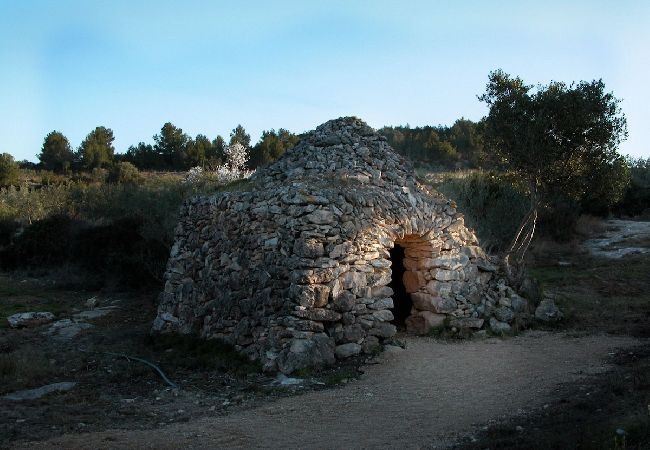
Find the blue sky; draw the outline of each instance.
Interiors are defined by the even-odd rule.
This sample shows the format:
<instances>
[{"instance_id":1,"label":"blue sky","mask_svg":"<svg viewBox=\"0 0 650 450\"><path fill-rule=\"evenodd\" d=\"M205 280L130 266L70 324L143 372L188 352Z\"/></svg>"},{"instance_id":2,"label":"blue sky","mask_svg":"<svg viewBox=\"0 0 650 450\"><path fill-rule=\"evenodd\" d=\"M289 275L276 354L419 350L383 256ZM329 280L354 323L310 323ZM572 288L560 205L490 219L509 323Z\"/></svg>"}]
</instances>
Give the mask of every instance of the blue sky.
<instances>
[{"instance_id":1,"label":"blue sky","mask_svg":"<svg viewBox=\"0 0 650 450\"><path fill-rule=\"evenodd\" d=\"M226 136L240 122L256 141L262 130L283 127L295 132L309 130L328 119L356 114L373 126L451 124L460 116L478 121L487 110L475 97L484 91L489 71L500 68L531 83L603 79L608 89L623 100L622 107L628 119L629 139L620 148L622 154L650 157L650 2L646 1L382 1L158 1L74 1L0 0L0 153L7 152L19 159L35 160L46 134L55 129L64 133L75 149L88 132L100 124L113 129L118 153L141 141L148 142L168 120L191 135Z\"/></svg>"}]
</instances>

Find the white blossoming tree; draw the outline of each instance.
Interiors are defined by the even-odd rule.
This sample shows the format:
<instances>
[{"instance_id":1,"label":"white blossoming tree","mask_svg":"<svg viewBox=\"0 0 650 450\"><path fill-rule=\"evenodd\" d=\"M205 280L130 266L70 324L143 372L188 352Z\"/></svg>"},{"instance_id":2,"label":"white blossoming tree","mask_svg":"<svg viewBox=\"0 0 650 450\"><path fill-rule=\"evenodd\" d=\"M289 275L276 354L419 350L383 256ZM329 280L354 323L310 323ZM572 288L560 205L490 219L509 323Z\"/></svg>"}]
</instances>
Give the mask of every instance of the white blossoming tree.
<instances>
[{"instance_id":1,"label":"white blossoming tree","mask_svg":"<svg viewBox=\"0 0 650 450\"><path fill-rule=\"evenodd\" d=\"M243 145L237 142L225 147L226 162L215 169L212 173L204 171L201 167L194 167L189 170L184 181L186 183L194 185L204 181L210 181L220 185L227 184L234 181L250 177L254 171L246 170L246 164L250 157L248 149Z\"/></svg>"}]
</instances>

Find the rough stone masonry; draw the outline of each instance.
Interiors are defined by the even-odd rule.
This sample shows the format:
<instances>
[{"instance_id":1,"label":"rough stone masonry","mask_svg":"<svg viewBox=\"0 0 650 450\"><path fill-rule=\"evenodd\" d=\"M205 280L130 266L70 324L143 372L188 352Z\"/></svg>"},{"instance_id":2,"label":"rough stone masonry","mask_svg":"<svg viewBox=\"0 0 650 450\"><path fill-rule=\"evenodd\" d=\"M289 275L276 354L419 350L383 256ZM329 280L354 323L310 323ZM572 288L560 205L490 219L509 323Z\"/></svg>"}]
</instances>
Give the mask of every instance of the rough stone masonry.
<instances>
[{"instance_id":1,"label":"rough stone masonry","mask_svg":"<svg viewBox=\"0 0 650 450\"><path fill-rule=\"evenodd\" d=\"M408 331L424 335L436 326L476 329L489 326L496 331L507 331L517 314L527 314L527 302L494 276L494 269L453 203L417 182L411 165L392 150L384 138L358 118L342 118L328 122L303 136L299 144L274 163L256 173L246 191L221 193L213 196L192 198L184 203L165 277L165 284L152 332L194 334L206 339L222 339L263 364L266 370L290 373L303 367L319 368L354 355L374 352L397 332L394 315L397 300L391 287L391 249L396 245L404 248L402 285L410 297L410 313L404 322Z\"/></svg>"}]
</instances>

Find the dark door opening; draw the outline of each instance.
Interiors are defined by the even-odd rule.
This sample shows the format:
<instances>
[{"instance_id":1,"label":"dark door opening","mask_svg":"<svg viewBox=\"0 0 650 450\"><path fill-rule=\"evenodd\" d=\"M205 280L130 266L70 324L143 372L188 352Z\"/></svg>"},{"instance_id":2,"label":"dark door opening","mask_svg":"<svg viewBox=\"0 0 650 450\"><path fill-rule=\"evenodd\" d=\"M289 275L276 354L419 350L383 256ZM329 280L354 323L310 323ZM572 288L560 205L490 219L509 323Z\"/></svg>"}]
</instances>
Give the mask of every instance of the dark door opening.
<instances>
[{"instance_id":1,"label":"dark door opening","mask_svg":"<svg viewBox=\"0 0 650 450\"><path fill-rule=\"evenodd\" d=\"M405 320L411 315L412 301L410 296L407 292L403 282L403 277L406 270L403 263L405 252L402 246L395 244L394 248L390 250L390 259L392 263L391 269L392 273L392 279L388 286L392 289L394 293L392 297L394 305L393 311L394 319L393 323L398 326L404 326Z\"/></svg>"}]
</instances>

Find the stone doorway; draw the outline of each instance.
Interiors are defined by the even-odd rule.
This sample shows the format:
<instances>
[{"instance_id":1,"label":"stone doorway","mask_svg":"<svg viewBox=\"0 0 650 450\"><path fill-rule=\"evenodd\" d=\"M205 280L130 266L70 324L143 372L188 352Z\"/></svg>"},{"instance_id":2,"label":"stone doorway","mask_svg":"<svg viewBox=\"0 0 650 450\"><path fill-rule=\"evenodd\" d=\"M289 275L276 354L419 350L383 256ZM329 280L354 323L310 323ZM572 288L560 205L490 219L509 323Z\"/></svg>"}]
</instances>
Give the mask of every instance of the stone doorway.
<instances>
[{"instance_id":1,"label":"stone doorway","mask_svg":"<svg viewBox=\"0 0 650 450\"><path fill-rule=\"evenodd\" d=\"M406 269L404 265L405 249L402 245L396 243L393 248L389 251L391 264L391 281L388 286L394 291L392 297L394 306L392 310L394 318L393 323L400 328L404 328L406 319L410 316L412 307L412 302L410 294L407 291L403 280Z\"/></svg>"},{"instance_id":2,"label":"stone doorway","mask_svg":"<svg viewBox=\"0 0 650 450\"><path fill-rule=\"evenodd\" d=\"M393 306L392 310L394 317L393 324L399 328L420 334L426 333L433 322L444 316L432 313L429 305L424 304L429 297L427 289L427 284L431 277L429 270L430 264L440 252L440 246L437 242L424 239L419 235L411 234L395 241L393 248L389 250L391 264L391 281L388 286L393 290Z\"/></svg>"}]
</instances>

